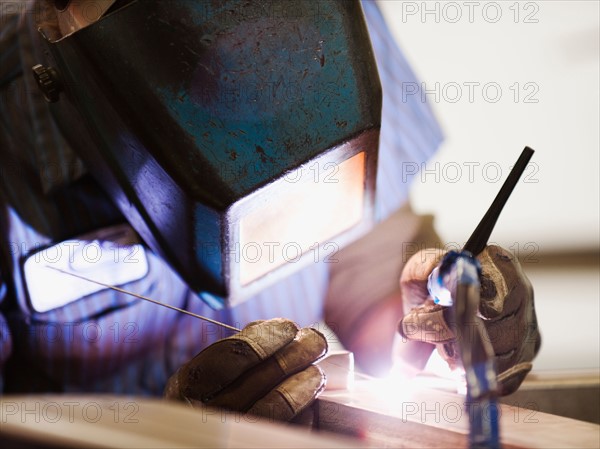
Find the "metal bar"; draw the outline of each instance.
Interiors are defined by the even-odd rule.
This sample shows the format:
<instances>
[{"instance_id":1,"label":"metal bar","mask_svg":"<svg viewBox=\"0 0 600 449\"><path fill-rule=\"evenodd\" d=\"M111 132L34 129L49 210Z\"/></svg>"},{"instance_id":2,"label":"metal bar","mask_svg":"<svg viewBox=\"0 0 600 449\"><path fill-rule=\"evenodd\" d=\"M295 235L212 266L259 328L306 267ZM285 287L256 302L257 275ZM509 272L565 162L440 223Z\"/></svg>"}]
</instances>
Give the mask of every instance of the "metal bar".
<instances>
[{"instance_id":1,"label":"metal bar","mask_svg":"<svg viewBox=\"0 0 600 449\"><path fill-rule=\"evenodd\" d=\"M490 207L464 246L463 251L468 251L475 256L479 254L485 247L493 230L497 220L502 210L533 154L534 150L529 147L525 147L510 173Z\"/></svg>"}]
</instances>

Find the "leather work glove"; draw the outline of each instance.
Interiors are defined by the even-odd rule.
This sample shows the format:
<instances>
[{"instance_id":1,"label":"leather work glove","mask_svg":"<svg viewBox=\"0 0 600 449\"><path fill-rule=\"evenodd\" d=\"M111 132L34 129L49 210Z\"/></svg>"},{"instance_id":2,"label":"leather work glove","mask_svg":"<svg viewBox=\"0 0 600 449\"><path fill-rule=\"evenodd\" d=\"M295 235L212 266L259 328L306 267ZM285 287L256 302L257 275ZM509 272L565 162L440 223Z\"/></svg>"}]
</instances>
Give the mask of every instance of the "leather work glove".
<instances>
[{"instance_id":1,"label":"leather work glove","mask_svg":"<svg viewBox=\"0 0 600 449\"><path fill-rule=\"evenodd\" d=\"M495 354L498 381L501 395L506 395L516 391L532 367L532 361L539 349L541 342L534 306L533 289L516 258L509 251L491 244L485 248L477 258L481 264L482 270L480 278L480 302L478 314L483 321ZM434 345L452 369L460 364L459 353L457 346L460 342L460 335L456 335L456 328L452 323L452 308L434 304L427 290L428 276L444 257L445 251L429 249L420 252L411 257L402 273L400 283L403 299L404 317L399 324L399 331L403 338L403 344L416 345L416 351L432 353Z\"/></svg>"},{"instance_id":2,"label":"leather work glove","mask_svg":"<svg viewBox=\"0 0 600 449\"><path fill-rule=\"evenodd\" d=\"M273 420L286 421L292 420L311 404L325 387L325 377L321 369L313 363L325 355L328 347L325 337L319 332L311 328L300 329L293 321L277 318L269 320L252 322L232 336L218 341L206 348L184 365L169 379L165 391L165 398L185 401L194 408L211 407L222 408Z\"/></svg>"}]
</instances>

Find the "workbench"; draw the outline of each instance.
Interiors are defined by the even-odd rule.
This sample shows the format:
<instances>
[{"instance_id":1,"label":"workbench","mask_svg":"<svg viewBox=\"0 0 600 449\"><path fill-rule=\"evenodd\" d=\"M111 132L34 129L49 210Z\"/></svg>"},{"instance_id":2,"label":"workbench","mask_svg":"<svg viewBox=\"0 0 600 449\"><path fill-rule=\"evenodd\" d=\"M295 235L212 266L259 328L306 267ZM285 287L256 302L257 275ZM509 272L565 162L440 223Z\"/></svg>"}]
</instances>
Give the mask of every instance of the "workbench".
<instances>
[{"instance_id":1,"label":"workbench","mask_svg":"<svg viewBox=\"0 0 600 449\"><path fill-rule=\"evenodd\" d=\"M0 441L2 448L18 444L22 447L145 447L237 447L267 448L271 447L318 448L380 447L459 448L467 447L469 412L464 406L465 396L457 393L451 382L422 377L401 386L388 381L355 379L351 389L325 391L314 405L315 415L312 427L275 423L211 409L193 410L181 404L154 399L108 395L81 395L5 396L0 398ZM500 405L500 429L503 448L600 448L600 428L598 424L546 413L528 403ZM581 375L552 380L549 376L533 376L521 388L522 394L545 388L555 389L558 382L564 390L557 389L560 395L572 398L573 389L583 388L591 403L595 402L598 391L597 374L591 373L584 382ZM477 404L470 406L474 413Z\"/></svg>"}]
</instances>

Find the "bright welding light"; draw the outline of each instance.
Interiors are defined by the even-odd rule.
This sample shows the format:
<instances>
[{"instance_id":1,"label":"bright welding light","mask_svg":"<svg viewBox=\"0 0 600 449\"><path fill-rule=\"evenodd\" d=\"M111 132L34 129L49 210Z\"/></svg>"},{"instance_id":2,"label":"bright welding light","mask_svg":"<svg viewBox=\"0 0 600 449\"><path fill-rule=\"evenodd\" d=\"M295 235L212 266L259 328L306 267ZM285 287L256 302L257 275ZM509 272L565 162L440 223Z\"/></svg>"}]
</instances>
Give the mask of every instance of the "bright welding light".
<instances>
[{"instance_id":1,"label":"bright welding light","mask_svg":"<svg viewBox=\"0 0 600 449\"><path fill-rule=\"evenodd\" d=\"M402 374L398 372L392 372L384 378L371 380L360 384L360 390L367 394L381 406L384 406L388 412L393 413L401 411L403 404L422 401L423 399L422 392L427 391L436 390L466 395L466 385L463 368L451 371L448 367L443 376L440 376L428 370L421 375L413 377Z\"/></svg>"},{"instance_id":2,"label":"bright welding light","mask_svg":"<svg viewBox=\"0 0 600 449\"><path fill-rule=\"evenodd\" d=\"M377 402L385 404L391 412L400 408L402 403L414 400L418 388L413 379L400 379L389 376L382 379L376 379L369 381L368 388L368 392Z\"/></svg>"},{"instance_id":3,"label":"bright welding light","mask_svg":"<svg viewBox=\"0 0 600 449\"><path fill-rule=\"evenodd\" d=\"M402 361L396 362L388 375L383 378L374 378L368 381L357 382L355 392L358 397L364 397L376 404L378 409L393 415L402 414L406 404L417 403L422 403L426 397L431 397L431 392L435 397L435 391L466 395L466 383L462 367L453 371L435 350L422 373L417 374Z\"/></svg>"},{"instance_id":4,"label":"bright welding light","mask_svg":"<svg viewBox=\"0 0 600 449\"><path fill-rule=\"evenodd\" d=\"M403 403L415 400L417 393L423 388L419 385L419 381L414 375L414 371L407 368L402 361L397 361L394 365L386 377L371 379L365 386L368 390L368 394L372 396L379 404L384 404L390 412L399 411Z\"/></svg>"},{"instance_id":5,"label":"bright welding light","mask_svg":"<svg viewBox=\"0 0 600 449\"><path fill-rule=\"evenodd\" d=\"M465 373L463 367L458 367L452 370L444 359L440 355L437 351L434 351L430 357L424 369L424 372L440 379L440 384L444 383L445 380L452 390L456 389L457 394L466 394L466 386Z\"/></svg>"}]
</instances>

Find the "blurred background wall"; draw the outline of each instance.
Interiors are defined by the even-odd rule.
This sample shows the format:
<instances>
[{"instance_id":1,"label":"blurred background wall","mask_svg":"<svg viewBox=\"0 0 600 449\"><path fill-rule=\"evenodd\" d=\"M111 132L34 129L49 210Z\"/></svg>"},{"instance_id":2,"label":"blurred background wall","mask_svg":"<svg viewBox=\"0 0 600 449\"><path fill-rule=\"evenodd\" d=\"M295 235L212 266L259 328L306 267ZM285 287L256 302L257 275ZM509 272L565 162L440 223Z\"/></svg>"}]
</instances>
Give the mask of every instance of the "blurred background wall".
<instances>
[{"instance_id":1,"label":"blurred background wall","mask_svg":"<svg viewBox=\"0 0 600 449\"><path fill-rule=\"evenodd\" d=\"M436 229L451 247L462 246L484 213L525 145L537 150L500 218L490 240L514 251L520 257L536 291L536 305L544 342L535 369L597 369L600 365L600 278L598 261L600 192L599 129L600 67L599 1L417 1L383 0L380 4L396 38L422 83L417 86L408 86L407 95L417 95L430 103L445 131L446 139L438 154L414 175L415 167L409 165L399 176L412 177L411 201L418 212L436 214Z\"/></svg>"}]
</instances>

